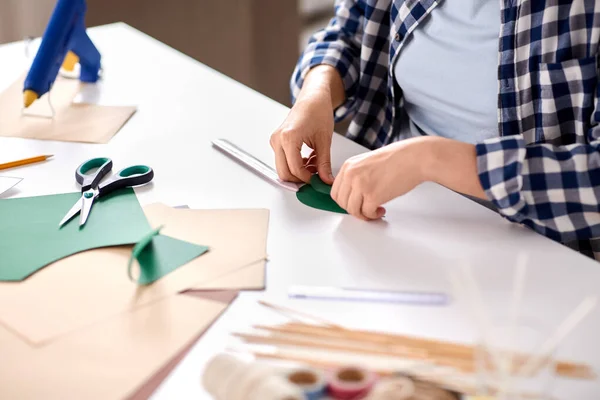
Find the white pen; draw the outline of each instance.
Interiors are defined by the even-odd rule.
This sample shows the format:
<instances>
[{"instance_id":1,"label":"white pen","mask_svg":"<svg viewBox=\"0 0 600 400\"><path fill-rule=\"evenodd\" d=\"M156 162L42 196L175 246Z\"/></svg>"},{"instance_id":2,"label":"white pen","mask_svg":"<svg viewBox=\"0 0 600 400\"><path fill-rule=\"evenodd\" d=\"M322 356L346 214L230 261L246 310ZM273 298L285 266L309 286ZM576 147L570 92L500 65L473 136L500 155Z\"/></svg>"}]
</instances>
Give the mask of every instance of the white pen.
<instances>
[{"instance_id":1,"label":"white pen","mask_svg":"<svg viewBox=\"0 0 600 400\"><path fill-rule=\"evenodd\" d=\"M212 141L213 146L225 153L270 182L280 187L296 192L298 191L301 185L296 183L283 181L279 179L275 170L266 164L242 149L225 139L216 139Z\"/></svg>"},{"instance_id":2,"label":"white pen","mask_svg":"<svg viewBox=\"0 0 600 400\"><path fill-rule=\"evenodd\" d=\"M444 293L438 292L386 291L344 288L315 286L292 286L288 291L289 298L306 299L337 300L342 301L353 301L376 302L405 304L424 305L447 305L450 301L450 296Z\"/></svg>"}]
</instances>

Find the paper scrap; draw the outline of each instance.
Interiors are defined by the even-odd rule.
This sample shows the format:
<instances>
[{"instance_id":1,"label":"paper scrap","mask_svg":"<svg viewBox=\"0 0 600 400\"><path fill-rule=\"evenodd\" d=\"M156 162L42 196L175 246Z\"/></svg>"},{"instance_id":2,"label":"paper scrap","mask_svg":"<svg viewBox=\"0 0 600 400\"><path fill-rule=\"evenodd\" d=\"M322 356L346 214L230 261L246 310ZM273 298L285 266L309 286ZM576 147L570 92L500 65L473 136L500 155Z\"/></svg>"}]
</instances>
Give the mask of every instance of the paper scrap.
<instances>
[{"instance_id":1,"label":"paper scrap","mask_svg":"<svg viewBox=\"0 0 600 400\"><path fill-rule=\"evenodd\" d=\"M92 326L114 315L141 307L157 300L208 281L214 280L240 268L266 259L266 243L268 227L269 211L264 209L244 210L186 210L174 209L161 204L153 204L143 209L152 227L164 226L161 233L177 239L208 246L210 251L166 275L151 285L141 286L127 278L126 270L132 247L128 246L97 249L75 254L52 264L20 283L0 282L0 304L10 304L12 307L0 307L0 322L31 343L40 344L51 342L68 333L75 333L82 328ZM92 209L90 219L96 210Z\"/></svg>"},{"instance_id":2,"label":"paper scrap","mask_svg":"<svg viewBox=\"0 0 600 400\"><path fill-rule=\"evenodd\" d=\"M20 281L53 262L79 252L95 248L137 243L151 228L132 188L126 188L96 199L86 224L80 228L78 215L60 229L58 225L63 217L81 196L81 193L71 193L0 200L0 245L0 281ZM81 282L86 285L91 282ZM123 265L123 277L125 272Z\"/></svg>"},{"instance_id":3,"label":"paper scrap","mask_svg":"<svg viewBox=\"0 0 600 400\"><path fill-rule=\"evenodd\" d=\"M14 177L0 176L0 196L18 184L22 179L23 178Z\"/></svg>"},{"instance_id":4,"label":"paper scrap","mask_svg":"<svg viewBox=\"0 0 600 400\"><path fill-rule=\"evenodd\" d=\"M189 343L200 335L226 308L229 303L196 298L188 295L175 295L129 313L123 313L75 334L66 336L50 344L40 347L30 346L0 324L0 399L121 399L127 397ZM110 297L110 291L104 295Z\"/></svg>"},{"instance_id":5,"label":"paper scrap","mask_svg":"<svg viewBox=\"0 0 600 400\"><path fill-rule=\"evenodd\" d=\"M207 246L203 246L172 238L168 236L158 234L159 228L148 239L145 243L141 242L135 245L132 251L132 256L129 263L129 275L132 279L132 272L133 260L137 259L139 265L137 283L141 285L148 285L160 279L169 273L182 266L205 253L209 250Z\"/></svg>"},{"instance_id":6,"label":"paper scrap","mask_svg":"<svg viewBox=\"0 0 600 400\"><path fill-rule=\"evenodd\" d=\"M23 112L23 83L26 76L23 75L4 91L0 95L0 136L14 137L49 140L96 143L107 143L114 136L136 111L136 107L128 106L103 106L94 104L72 103L73 98L86 86L75 79L57 78L49 94L44 95ZM54 109L54 117L52 118L52 109ZM44 117L36 117L31 115L38 115Z\"/></svg>"}]
</instances>

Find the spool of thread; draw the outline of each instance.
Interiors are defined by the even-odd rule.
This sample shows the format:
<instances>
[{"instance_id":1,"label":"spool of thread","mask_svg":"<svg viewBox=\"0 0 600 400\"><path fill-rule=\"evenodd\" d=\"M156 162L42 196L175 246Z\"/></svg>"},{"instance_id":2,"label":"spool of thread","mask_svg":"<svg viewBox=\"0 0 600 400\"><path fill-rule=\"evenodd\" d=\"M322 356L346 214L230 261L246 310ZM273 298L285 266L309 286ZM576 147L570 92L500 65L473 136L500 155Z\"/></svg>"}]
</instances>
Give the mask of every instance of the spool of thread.
<instances>
[{"instance_id":1,"label":"spool of thread","mask_svg":"<svg viewBox=\"0 0 600 400\"><path fill-rule=\"evenodd\" d=\"M333 371L329 381L329 390L330 394L334 399L343 400L355 400L365 398L373 386L377 378L377 376L372 372L359 367L344 367Z\"/></svg>"},{"instance_id":2,"label":"spool of thread","mask_svg":"<svg viewBox=\"0 0 600 400\"><path fill-rule=\"evenodd\" d=\"M207 364L202 379L203 387L217 400L305 400L305 396L299 387L289 382L286 377L276 371L273 367L260 363L252 363L224 353L216 356Z\"/></svg>"},{"instance_id":3,"label":"spool of thread","mask_svg":"<svg viewBox=\"0 0 600 400\"><path fill-rule=\"evenodd\" d=\"M368 400L413 400L413 396L415 395L416 391L415 385L412 379L408 377L392 377L390 378L385 378L377 382L371 392L369 393Z\"/></svg>"},{"instance_id":4,"label":"spool of thread","mask_svg":"<svg viewBox=\"0 0 600 400\"><path fill-rule=\"evenodd\" d=\"M288 381L301 389L307 400L319 400L326 395L327 387L327 382L323 373L315 369L306 367L307 368L299 368L288 371L285 376Z\"/></svg>"},{"instance_id":5,"label":"spool of thread","mask_svg":"<svg viewBox=\"0 0 600 400\"><path fill-rule=\"evenodd\" d=\"M246 361L226 353L222 353L212 358L206 366L202 378L202 383L205 389L217 400L227 400L229 395L228 391L231 386L229 383L240 374L247 369L250 363Z\"/></svg>"},{"instance_id":6,"label":"spool of thread","mask_svg":"<svg viewBox=\"0 0 600 400\"><path fill-rule=\"evenodd\" d=\"M432 383L414 379L408 376L397 375L392 377L382 379L378 381L366 400L459 400L460 396L455 393L439 387Z\"/></svg>"},{"instance_id":7,"label":"spool of thread","mask_svg":"<svg viewBox=\"0 0 600 400\"><path fill-rule=\"evenodd\" d=\"M275 369L270 365L263 363L255 363L248 367L243 377L236 382L232 386L228 391L228 396L227 400L245 400L250 392L263 381L276 373Z\"/></svg>"},{"instance_id":8,"label":"spool of thread","mask_svg":"<svg viewBox=\"0 0 600 400\"><path fill-rule=\"evenodd\" d=\"M247 395L244 399L251 400L307 400L300 388L288 382L286 378L278 373L273 375L269 375L266 379L261 380Z\"/></svg>"}]
</instances>

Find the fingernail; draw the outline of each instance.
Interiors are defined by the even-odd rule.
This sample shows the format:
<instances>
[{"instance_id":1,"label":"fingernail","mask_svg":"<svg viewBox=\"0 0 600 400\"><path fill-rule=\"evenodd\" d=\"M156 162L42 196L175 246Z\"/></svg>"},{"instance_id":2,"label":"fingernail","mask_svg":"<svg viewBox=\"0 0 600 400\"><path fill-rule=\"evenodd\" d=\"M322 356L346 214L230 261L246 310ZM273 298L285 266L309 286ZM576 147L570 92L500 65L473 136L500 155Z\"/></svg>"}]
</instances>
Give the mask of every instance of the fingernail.
<instances>
[{"instance_id":1,"label":"fingernail","mask_svg":"<svg viewBox=\"0 0 600 400\"><path fill-rule=\"evenodd\" d=\"M333 180L334 178L333 174L331 173L328 174L329 178L329 179Z\"/></svg>"}]
</instances>

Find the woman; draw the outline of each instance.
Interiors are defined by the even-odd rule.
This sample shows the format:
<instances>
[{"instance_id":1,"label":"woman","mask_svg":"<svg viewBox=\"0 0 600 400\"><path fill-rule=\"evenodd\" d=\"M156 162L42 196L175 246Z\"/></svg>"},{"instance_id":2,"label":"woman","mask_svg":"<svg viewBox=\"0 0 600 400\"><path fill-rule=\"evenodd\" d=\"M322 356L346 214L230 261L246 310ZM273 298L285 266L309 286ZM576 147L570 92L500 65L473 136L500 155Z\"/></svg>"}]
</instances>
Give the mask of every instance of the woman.
<instances>
[{"instance_id":1,"label":"woman","mask_svg":"<svg viewBox=\"0 0 600 400\"><path fill-rule=\"evenodd\" d=\"M285 121L271 137L279 176L286 180L307 182L312 171L317 171L324 181L333 185L332 197L352 215L366 220L381 218L386 211L381 206L425 181L436 182L464 194L489 201L509 220L526 225L547 236L600 259L600 241L589 240L600 236L600 118L598 76L598 54L600 30L600 6L593 0L337 0L336 13L327 28L315 34L302 54L292 78L293 107ZM331 176L330 149L334 121L353 117L346 136L376 151L348 159L335 179ZM302 159L300 153L302 142L315 150L309 159Z\"/></svg>"}]
</instances>

